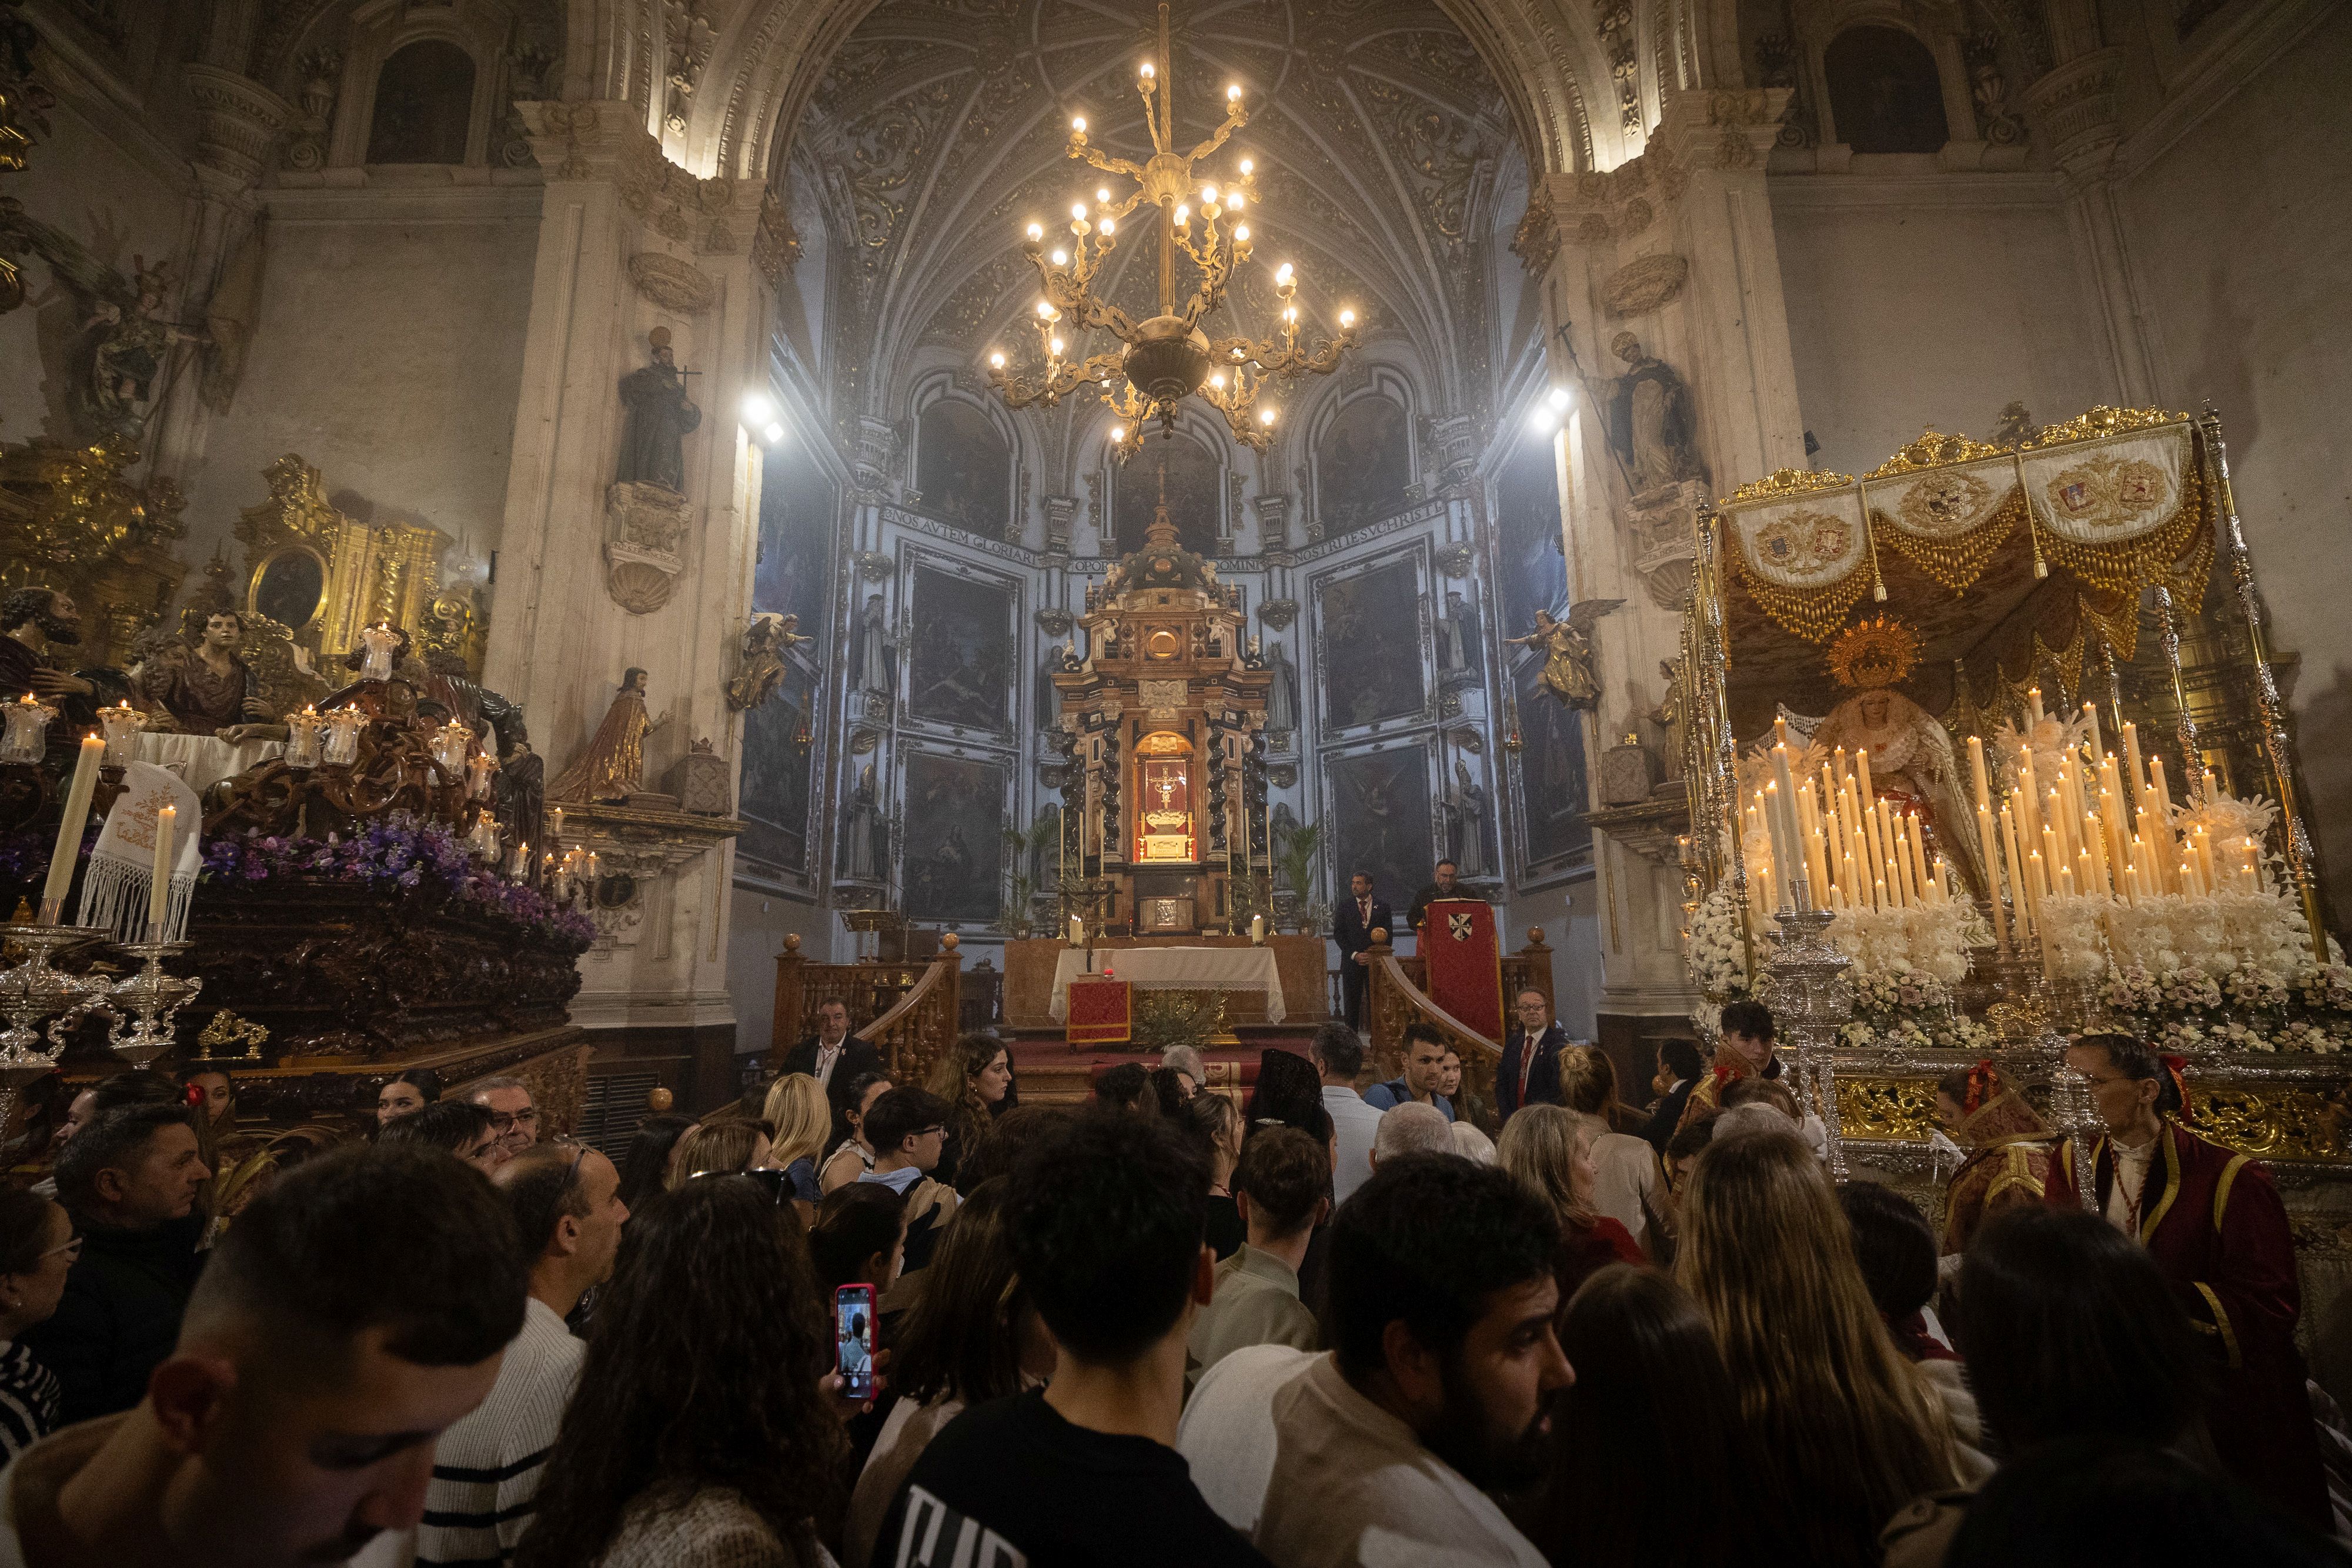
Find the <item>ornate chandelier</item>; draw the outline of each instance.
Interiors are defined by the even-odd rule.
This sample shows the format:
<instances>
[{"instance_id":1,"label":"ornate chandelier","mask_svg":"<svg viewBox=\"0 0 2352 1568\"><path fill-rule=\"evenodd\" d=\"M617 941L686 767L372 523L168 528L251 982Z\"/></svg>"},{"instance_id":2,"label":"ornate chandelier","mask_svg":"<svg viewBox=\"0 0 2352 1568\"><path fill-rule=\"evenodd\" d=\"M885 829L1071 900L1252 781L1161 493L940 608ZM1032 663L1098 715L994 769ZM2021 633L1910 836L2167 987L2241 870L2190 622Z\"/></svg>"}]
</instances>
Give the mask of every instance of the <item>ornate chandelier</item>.
<instances>
[{"instance_id":1,"label":"ornate chandelier","mask_svg":"<svg viewBox=\"0 0 2352 1568\"><path fill-rule=\"evenodd\" d=\"M1110 174L1133 179L1137 188L1115 204L1108 185L1072 205L1068 241L1048 244L1044 225L1029 223L1024 246L1044 285L1034 322L1045 358L1044 373L1033 380L1009 371L1002 350L990 354L990 382L1011 407L1055 403L1084 388L1094 388L1122 421L1112 437L1124 462L1153 418L1171 435L1183 399L1197 394L1223 415L1236 440L1260 453L1267 449L1277 411L1256 403L1265 382L1332 372L1356 340L1356 312L1341 309L1339 336L1302 347L1295 268L1285 262L1275 274L1281 323L1269 340L1208 336L1199 323L1221 310L1233 269L1251 255L1252 238L1243 213L1256 200L1252 161L1243 158L1234 182L1195 181L1194 166L1223 145L1249 119L1239 85L1227 87L1227 117L1212 136L1187 153L1174 152L1168 6L1159 5L1158 60L1142 64L1138 80L1155 154L1142 164L1108 155L1089 143L1084 117L1073 118L1067 154ZM1155 209L1158 235L1158 315L1139 321L1094 294L1091 286L1116 246L1120 224L1147 202ZM1124 345L1120 350L1072 359L1075 340L1097 328L1108 329ZM1180 246L1199 272L1199 284L1180 307L1175 296L1175 254ZM1227 216L1233 221L1229 239L1218 228Z\"/></svg>"}]
</instances>

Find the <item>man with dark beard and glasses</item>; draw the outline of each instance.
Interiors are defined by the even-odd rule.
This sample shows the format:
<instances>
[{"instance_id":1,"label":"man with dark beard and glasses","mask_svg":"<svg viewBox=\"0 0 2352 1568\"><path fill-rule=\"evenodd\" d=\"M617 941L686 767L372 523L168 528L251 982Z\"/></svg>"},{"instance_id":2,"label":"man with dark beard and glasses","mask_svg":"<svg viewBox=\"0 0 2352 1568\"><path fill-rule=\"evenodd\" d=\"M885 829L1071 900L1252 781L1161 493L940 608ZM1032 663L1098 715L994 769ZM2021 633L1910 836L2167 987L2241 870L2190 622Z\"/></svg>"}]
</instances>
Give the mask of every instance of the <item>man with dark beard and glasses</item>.
<instances>
[{"instance_id":1,"label":"man with dark beard and glasses","mask_svg":"<svg viewBox=\"0 0 2352 1568\"><path fill-rule=\"evenodd\" d=\"M1179 1427L1178 1447L1208 1503L1282 1568L1339 1568L1375 1561L1541 1568L1546 1560L1485 1493L1528 1486L1544 1473L1553 1404L1575 1379L1552 1327L1558 1295L1549 1263L1558 1231L1551 1209L1504 1171L1442 1154L1388 1160L1339 1210L1329 1228L1323 1356L1270 1344L1233 1353L1202 1377Z\"/></svg>"}]
</instances>

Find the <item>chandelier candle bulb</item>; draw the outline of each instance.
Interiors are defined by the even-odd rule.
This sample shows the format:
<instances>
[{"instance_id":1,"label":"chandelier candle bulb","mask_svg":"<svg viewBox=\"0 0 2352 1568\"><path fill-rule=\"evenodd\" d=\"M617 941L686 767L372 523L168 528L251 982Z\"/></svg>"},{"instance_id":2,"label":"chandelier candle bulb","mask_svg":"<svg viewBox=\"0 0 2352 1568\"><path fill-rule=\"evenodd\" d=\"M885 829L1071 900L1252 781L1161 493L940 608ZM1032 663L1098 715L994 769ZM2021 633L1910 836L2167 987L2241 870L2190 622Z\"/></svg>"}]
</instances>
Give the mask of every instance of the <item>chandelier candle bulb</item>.
<instances>
[{"instance_id":1,"label":"chandelier candle bulb","mask_svg":"<svg viewBox=\"0 0 2352 1568\"><path fill-rule=\"evenodd\" d=\"M105 740L95 732L83 737L66 800L37 915L39 925L57 925L79 858L81 840L106 747Z\"/></svg>"},{"instance_id":2,"label":"chandelier candle bulb","mask_svg":"<svg viewBox=\"0 0 2352 1568\"><path fill-rule=\"evenodd\" d=\"M155 824L155 840L147 922L148 941L163 942L170 899L170 884L174 862L173 851L176 830L176 807L166 805L159 808Z\"/></svg>"}]
</instances>

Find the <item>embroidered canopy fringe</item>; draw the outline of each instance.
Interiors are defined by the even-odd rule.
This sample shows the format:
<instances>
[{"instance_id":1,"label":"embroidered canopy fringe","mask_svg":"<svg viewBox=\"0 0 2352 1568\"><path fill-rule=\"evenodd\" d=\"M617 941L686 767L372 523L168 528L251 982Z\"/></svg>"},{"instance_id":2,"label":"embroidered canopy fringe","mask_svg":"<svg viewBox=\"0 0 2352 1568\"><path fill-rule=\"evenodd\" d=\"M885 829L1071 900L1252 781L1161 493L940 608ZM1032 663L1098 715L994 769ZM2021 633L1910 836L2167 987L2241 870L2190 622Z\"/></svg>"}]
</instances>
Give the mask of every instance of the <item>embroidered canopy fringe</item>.
<instances>
[{"instance_id":1,"label":"embroidered canopy fringe","mask_svg":"<svg viewBox=\"0 0 2352 1568\"><path fill-rule=\"evenodd\" d=\"M1932 534L1916 531L1879 507L1886 486L1873 485L1872 521L1879 538L1917 566L1925 575L1958 594L1974 583L2024 517L2026 503L2021 488L2011 482L1995 504L1983 513L1983 521L1963 531Z\"/></svg>"},{"instance_id":2,"label":"embroidered canopy fringe","mask_svg":"<svg viewBox=\"0 0 2352 1568\"><path fill-rule=\"evenodd\" d=\"M148 915L152 876L149 866L95 857L86 864L76 924L110 929L121 942L142 942L149 939ZM194 870L176 873L170 879L166 920L154 939L175 942L184 939L197 877Z\"/></svg>"}]
</instances>

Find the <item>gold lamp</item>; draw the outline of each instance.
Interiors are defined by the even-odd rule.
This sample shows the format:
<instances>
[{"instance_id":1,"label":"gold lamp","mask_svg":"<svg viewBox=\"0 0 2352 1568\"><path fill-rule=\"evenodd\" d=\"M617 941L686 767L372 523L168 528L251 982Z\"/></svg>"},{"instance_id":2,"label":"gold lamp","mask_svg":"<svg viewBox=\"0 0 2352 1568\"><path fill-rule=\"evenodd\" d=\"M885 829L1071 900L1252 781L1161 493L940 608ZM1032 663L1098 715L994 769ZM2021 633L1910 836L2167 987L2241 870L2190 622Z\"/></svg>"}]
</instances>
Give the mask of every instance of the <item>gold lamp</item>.
<instances>
[{"instance_id":1,"label":"gold lamp","mask_svg":"<svg viewBox=\"0 0 2352 1568\"><path fill-rule=\"evenodd\" d=\"M1227 87L1227 117L1212 135L1187 153L1174 152L1168 5L1159 5L1158 58L1141 65L1138 83L1155 153L1142 164L1107 154L1089 143L1084 116L1073 119L1067 155L1136 184L1118 202L1108 185L1072 205L1066 244L1035 221L1027 225L1024 247L1044 285L1034 319L1045 365L1034 380L1009 370L1002 350L990 354L990 382L1010 406L1052 405L1084 388L1095 389L1120 418L1112 436L1121 460L1131 455L1151 419L1171 434L1182 400L1197 394L1223 415L1236 440L1261 452L1268 447L1277 411L1256 402L1266 381L1332 372L1356 340L1357 314L1342 309L1338 337L1301 345L1295 267L1285 262L1275 273L1281 322L1268 340L1208 336L1200 324L1221 309L1234 267L1251 255L1253 241L1244 214L1256 199L1252 161L1243 158L1232 183L1197 178L1194 166L1221 148L1249 119L1238 84ZM1095 295L1091 286L1118 243L1120 224L1146 203L1153 208L1158 233L1158 314L1139 321ZM1076 359L1071 352L1078 336L1099 327L1121 342L1122 349ZM1199 271L1199 284L1180 306L1175 296L1175 254L1180 246Z\"/></svg>"}]
</instances>

